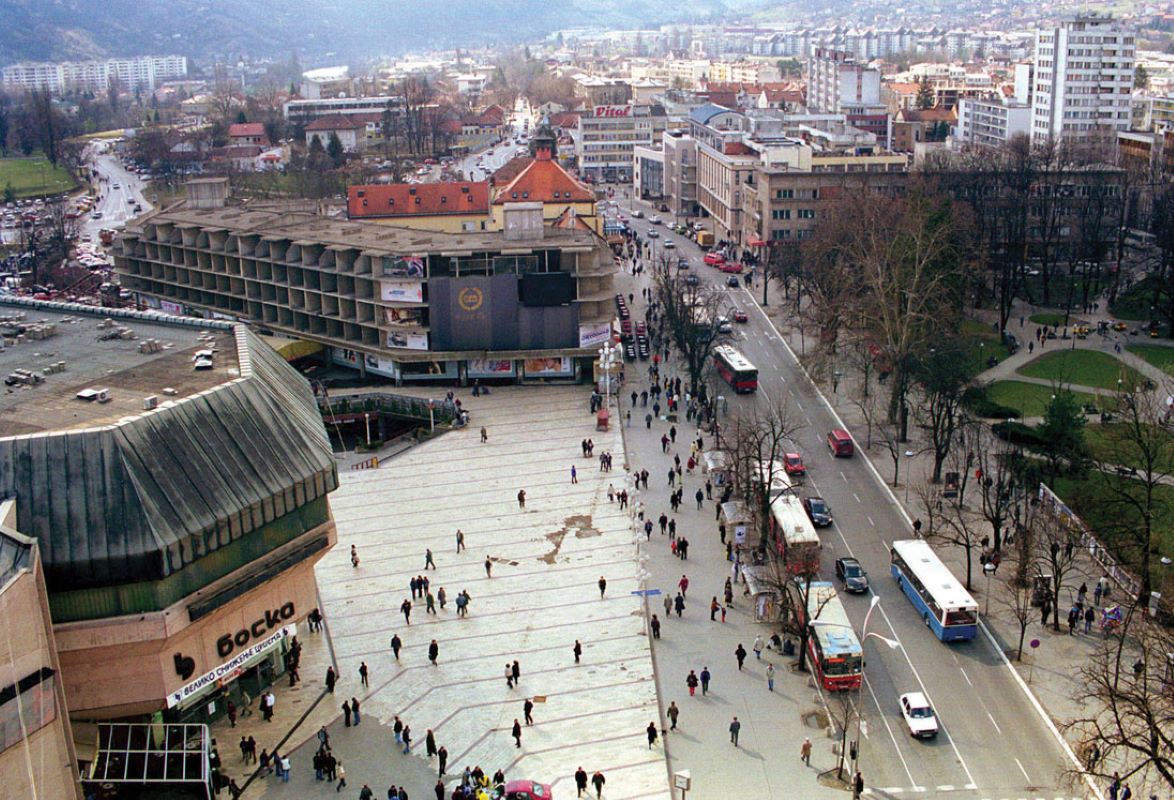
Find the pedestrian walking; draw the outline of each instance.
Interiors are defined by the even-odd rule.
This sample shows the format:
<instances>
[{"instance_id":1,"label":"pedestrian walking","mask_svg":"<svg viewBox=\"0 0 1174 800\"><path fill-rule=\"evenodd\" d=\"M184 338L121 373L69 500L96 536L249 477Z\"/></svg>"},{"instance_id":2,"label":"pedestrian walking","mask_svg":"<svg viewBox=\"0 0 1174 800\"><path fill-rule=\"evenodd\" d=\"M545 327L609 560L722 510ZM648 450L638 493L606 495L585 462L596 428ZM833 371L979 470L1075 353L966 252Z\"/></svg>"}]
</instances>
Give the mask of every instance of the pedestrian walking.
<instances>
[{"instance_id":1,"label":"pedestrian walking","mask_svg":"<svg viewBox=\"0 0 1174 800\"><path fill-rule=\"evenodd\" d=\"M227 703L227 715L230 722L230 727L235 728L237 716L237 708L235 704L231 699Z\"/></svg>"},{"instance_id":2,"label":"pedestrian walking","mask_svg":"<svg viewBox=\"0 0 1174 800\"><path fill-rule=\"evenodd\" d=\"M573 649L574 659L575 663L579 665L582 653L582 646L580 642L576 639Z\"/></svg>"},{"instance_id":3,"label":"pedestrian walking","mask_svg":"<svg viewBox=\"0 0 1174 800\"><path fill-rule=\"evenodd\" d=\"M357 551L356 546L352 544L350 553L350 557L353 569L359 567L360 560Z\"/></svg>"},{"instance_id":4,"label":"pedestrian walking","mask_svg":"<svg viewBox=\"0 0 1174 800\"><path fill-rule=\"evenodd\" d=\"M736 716L735 715L729 727L730 739L736 748L740 745L738 743L741 724Z\"/></svg>"},{"instance_id":5,"label":"pedestrian walking","mask_svg":"<svg viewBox=\"0 0 1174 800\"><path fill-rule=\"evenodd\" d=\"M580 765L574 775L575 782L577 789L577 797L582 797L583 792L586 791L588 784L588 775Z\"/></svg>"},{"instance_id":6,"label":"pedestrian walking","mask_svg":"<svg viewBox=\"0 0 1174 800\"><path fill-rule=\"evenodd\" d=\"M465 536L459 528L456 533L456 543L457 547L456 551L458 554L465 549Z\"/></svg>"},{"instance_id":7,"label":"pedestrian walking","mask_svg":"<svg viewBox=\"0 0 1174 800\"><path fill-rule=\"evenodd\" d=\"M410 616L412 605L410 601L406 597L401 604L400 611L404 615L406 624L410 625Z\"/></svg>"},{"instance_id":8,"label":"pedestrian walking","mask_svg":"<svg viewBox=\"0 0 1174 800\"><path fill-rule=\"evenodd\" d=\"M513 723L512 731L512 735L515 740L516 748L521 748L522 728L518 720L516 718Z\"/></svg>"},{"instance_id":9,"label":"pedestrian walking","mask_svg":"<svg viewBox=\"0 0 1174 800\"><path fill-rule=\"evenodd\" d=\"M356 697L351 697L351 707L354 724L356 727L361 723L360 704Z\"/></svg>"},{"instance_id":10,"label":"pedestrian walking","mask_svg":"<svg viewBox=\"0 0 1174 800\"><path fill-rule=\"evenodd\" d=\"M747 654L746 650L740 642L734 652L738 665L739 671L742 671Z\"/></svg>"},{"instance_id":11,"label":"pedestrian walking","mask_svg":"<svg viewBox=\"0 0 1174 800\"><path fill-rule=\"evenodd\" d=\"M426 548L425 561L425 569L436 569L436 565L434 561L433 554L430 548Z\"/></svg>"},{"instance_id":12,"label":"pedestrian walking","mask_svg":"<svg viewBox=\"0 0 1174 800\"><path fill-rule=\"evenodd\" d=\"M695 494L695 498L697 506L697 510L702 510L704 498L703 490L699 488Z\"/></svg>"},{"instance_id":13,"label":"pedestrian walking","mask_svg":"<svg viewBox=\"0 0 1174 800\"><path fill-rule=\"evenodd\" d=\"M680 592L680 596L687 598L687 590L689 585L689 581L686 575L682 575L681 579L679 580L678 585Z\"/></svg>"},{"instance_id":14,"label":"pedestrian walking","mask_svg":"<svg viewBox=\"0 0 1174 800\"><path fill-rule=\"evenodd\" d=\"M440 608L443 610L445 607L447 596L444 587L439 587L438 592L436 598L439 603Z\"/></svg>"},{"instance_id":15,"label":"pedestrian walking","mask_svg":"<svg viewBox=\"0 0 1174 800\"><path fill-rule=\"evenodd\" d=\"M756 656L756 660L761 660L761 656L764 644L761 635L757 635L752 646L752 649Z\"/></svg>"},{"instance_id":16,"label":"pedestrian walking","mask_svg":"<svg viewBox=\"0 0 1174 800\"><path fill-rule=\"evenodd\" d=\"M700 679L703 696L707 695L708 690L711 679L711 674L707 666L704 666L702 671L700 674Z\"/></svg>"},{"instance_id":17,"label":"pedestrian walking","mask_svg":"<svg viewBox=\"0 0 1174 800\"><path fill-rule=\"evenodd\" d=\"M531 698L526 698L523 705L524 719L526 725L533 725L532 710L533 712L534 705Z\"/></svg>"},{"instance_id":18,"label":"pedestrian walking","mask_svg":"<svg viewBox=\"0 0 1174 800\"><path fill-rule=\"evenodd\" d=\"M426 749L426 755L430 758L437 754L437 750L434 733L431 728L426 731L425 743Z\"/></svg>"},{"instance_id":19,"label":"pedestrian walking","mask_svg":"<svg viewBox=\"0 0 1174 800\"><path fill-rule=\"evenodd\" d=\"M325 682L328 692L333 693L337 678L333 666L329 666L326 673Z\"/></svg>"},{"instance_id":20,"label":"pedestrian walking","mask_svg":"<svg viewBox=\"0 0 1174 800\"><path fill-rule=\"evenodd\" d=\"M433 666L437 666L437 660L439 652L438 644L436 639L432 639L428 651L428 656L429 660Z\"/></svg>"},{"instance_id":21,"label":"pedestrian walking","mask_svg":"<svg viewBox=\"0 0 1174 800\"><path fill-rule=\"evenodd\" d=\"M444 746L440 746L437 752L439 763L438 771L441 778L445 775L446 771L448 756L449 755L447 750Z\"/></svg>"},{"instance_id":22,"label":"pedestrian walking","mask_svg":"<svg viewBox=\"0 0 1174 800\"><path fill-rule=\"evenodd\" d=\"M600 771L596 771L591 780L593 785L597 792L597 800L601 797L603 788L606 782L605 776Z\"/></svg>"},{"instance_id":23,"label":"pedestrian walking","mask_svg":"<svg viewBox=\"0 0 1174 800\"><path fill-rule=\"evenodd\" d=\"M359 673L362 686L367 687L369 686L368 677L368 668L364 660L360 665L359 669Z\"/></svg>"},{"instance_id":24,"label":"pedestrian walking","mask_svg":"<svg viewBox=\"0 0 1174 800\"><path fill-rule=\"evenodd\" d=\"M344 700L344 701L341 707L344 715L344 727L351 727L351 717L352 713L349 701Z\"/></svg>"},{"instance_id":25,"label":"pedestrian walking","mask_svg":"<svg viewBox=\"0 0 1174 800\"><path fill-rule=\"evenodd\" d=\"M853 800L859 800L863 794L864 790L864 781L861 772L857 769L853 782Z\"/></svg>"},{"instance_id":26,"label":"pedestrian walking","mask_svg":"<svg viewBox=\"0 0 1174 800\"><path fill-rule=\"evenodd\" d=\"M484 563L484 567L488 578L491 578L492 564L491 558L487 556Z\"/></svg>"},{"instance_id":27,"label":"pedestrian walking","mask_svg":"<svg viewBox=\"0 0 1174 800\"><path fill-rule=\"evenodd\" d=\"M402 642L398 634L394 634L390 642L390 646L393 652L394 657L397 662L400 660L400 651L402 647Z\"/></svg>"},{"instance_id":28,"label":"pedestrian walking","mask_svg":"<svg viewBox=\"0 0 1174 800\"><path fill-rule=\"evenodd\" d=\"M682 594L678 593L674 600L674 605L678 618L682 616L685 605L685 600Z\"/></svg>"},{"instance_id":29,"label":"pedestrian walking","mask_svg":"<svg viewBox=\"0 0 1174 800\"><path fill-rule=\"evenodd\" d=\"M398 744L402 743L402 733L404 729L404 725L398 716L394 717L393 731L397 745Z\"/></svg>"},{"instance_id":30,"label":"pedestrian walking","mask_svg":"<svg viewBox=\"0 0 1174 800\"><path fill-rule=\"evenodd\" d=\"M402 733L402 740L404 745L403 754L408 754L410 749L411 737L410 726L405 724Z\"/></svg>"},{"instance_id":31,"label":"pedestrian walking","mask_svg":"<svg viewBox=\"0 0 1174 800\"><path fill-rule=\"evenodd\" d=\"M482 426L480 429L480 439L481 443L487 443L488 439L488 435L486 427Z\"/></svg>"},{"instance_id":32,"label":"pedestrian walking","mask_svg":"<svg viewBox=\"0 0 1174 800\"><path fill-rule=\"evenodd\" d=\"M768 687L768 691L774 692L775 669L773 664L768 664L766 671L766 675Z\"/></svg>"},{"instance_id":33,"label":"pedestrian walking","mask_svg":"<svg viewBox=\"0 0 1174 800\"><path fill-rule=\"evenodd\" d=\"M652 631L653 639L660 639L661 624L656 614L654 614L650 622L650 626Z\"/></svg>"},{"instance_id":34,"label":"pedestrian walking","mask_svg":"<svg viewBox=\"0 0 1174 800\"><path fill-rule=\"evenodd\" d=\"M1095 612L1093 606L1088 606L1084 613L1084 633L1089 634L1093 623L1095 620Z\"/></svg>"},{"instance_id":35,"label":"pedestrian walking","mask_svg":"<svg viewBox=\"0 0 1174 800\"><path fill-rule=\"evenodd\" d=\"M525 508L526 493L524 489L520 489L517 495L517 499L520 510Z\"/></svg>"},{"instance_id":36,"label":"pedestrian walking","mask_svg":"<svg viewBox=\"0 0 1174 800\"><path fill-rule=\"evenodd\" d=\"M711 621L715 621L716 616L721 607L718 601L716 596L713 596L711 600L710 609L710 617Z\"/></svg>"},{"instance_id":37,"label":"pedestrian walking","mask_svg":"<svg viewBox=\"0 0 1174 800\"><path fill-rule=\"evenodd\" d=\"M603 599L605 592L607 584L605 577L601 576L599 579L598 583L600 594L601 599Z\"/></svg>"},{"instance_id":38,"label":"pedestrian walking","mask_svg":"<svg viewBox=\"0 0 1174 800\"><path fill-rule=\"evenodd\" d=\"M812 743L809 737L805 739L801 746L801 760L808 766L810 766L810 761L812 750Z\"/></svg>"},{"instance_id":39,"label":"pedestrian walking","mask_svg":"<svg viewBox=\"0 0 1174 800\"><path fill-rule=\"evenodd\" d=\"M577 476L577 469L573 464L570 471L571 483L576 484L578 483Z\"/></svg>"},{"instance_id":40,"label":"pedestrian walking","mask_svg":"<svg viewBox=\"0 0 1174 800\"><path fill-rule=\"evenodd\" d=\"M340 792L342 788L346 786L346 772L341 760L336 760L335 770L335 774L338 779L338 782L336 786L336 793Z\"/></svg>"},{"instance_id":41,"label":"pedestrian walking","mask_svg":"<svg viewBox=\"0 0 1174 800\"><path fill-rule=\"evenodd\" d=\"M679 709L675 703L675 701L672 701L666 713L671 723L670 730L676 730L679 716Z\"/></svg>"},{"instance_id":42,"label":"pedestrian walking","mask_svg":"<svg viewBox=\"0 0 1174 800\"><path fill-rule=\"evenodd\" d=\"M511 664L508 661L505 666L505 675L507 682L507 688L513 689L514 685L513 673Z\"/></svg>"},{"instance_id":43,"label":"pedestrian walking","mask_svg":"<svg viewBox=\"0 0 1174 800\"><path fill-rule=\"evenodd\" d=\"M658 734L655 722L650 722L646 730L648 742L648 749L652 749L658 737Z\"/></svg>"},{"instance_id":44,"label":"pedestrian walking","mask_svg":"<svg viewBox=\"0 0 1174 800\"><path fill-rule=\"evenodd\" d=\"M690 670L690 672L686 679L687 689L688 687L690 696L695 696L696 689L699 684L699 679L693 670Z\"/></svg>"},{"instance_id":45,"label":"pedestrian walking","mask_svg":"<svg viewBox=\"0 0 1174 800\"><path fill-rule=\"evenodd\" d=\"M511 674L515 686L520 685L520 666L518 660L513 660L511 667Z\"/></svg>"}]
</instances>

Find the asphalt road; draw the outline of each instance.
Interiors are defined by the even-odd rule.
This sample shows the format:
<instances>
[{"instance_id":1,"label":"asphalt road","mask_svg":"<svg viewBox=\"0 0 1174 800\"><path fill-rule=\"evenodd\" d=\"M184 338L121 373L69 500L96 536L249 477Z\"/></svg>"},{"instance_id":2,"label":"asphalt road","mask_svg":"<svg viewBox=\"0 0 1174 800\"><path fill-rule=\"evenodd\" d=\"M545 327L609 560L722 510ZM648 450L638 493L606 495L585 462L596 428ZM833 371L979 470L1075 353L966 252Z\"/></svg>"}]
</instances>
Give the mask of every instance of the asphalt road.
<instances>
[{"instance_id":1,"label":"asphalt road","mask_svg":"<svg viewBox=\"0 0 1174 800\"><path fill-rule=\"evenodd\" d=\"M731 409L787 400L804 425L797 437L810 476L800 493L823 496L833 509L835 524L821 530L823 549L822 576L834 576L833 561L843 555L855 556L869 573L873 590L882 600L870 622L870 631L900 642L896 651L871 638L865 639L866 677L863 698L865 710L860 762L874 791L897 796L919 793L981 798L1083 796L1084 785L1074 786L1063 771L1070 763L1053 733L1039 715L990 641L981 632L974 642L946 645L935 638L889 576L889 547L892 540L911 537L910 521L863 458L833 459L822 441L826 431L841 425L809 381L758 304L762 284L750 290L725 286L728 276L702 263L702 250L687 239L647 222L654 210L651 204L619 199L624 216L629 208L643 208L646 219L632 221L642 237L651 226L659 229L658 253L667 239L676 242L677 253L689 259L693 273L726 291L733 306L749 311L749 323L735 326L736 345L759 369L759 391L752 395L728 395ZM937 711L942 733L933 741L911 739L896 705L900 693L923 691ZM843 595L846 610L859 634L870 602L869 597ZM774 285L771 302L784 302Z\"/></svg>"},{"instance_id":2,"label":"asphalt road","mask_svg":"<svg viewBox=\"0 0 1174 800\"><path fill-rule=\"evenodd\" d=\"M91 166L97 169L101 178L100 199L94 210L102 215L96 219L94 213L87 215L82 223L82 234L90 234L96 241L101 228L120 228L135 215L133 208L136 202L142 205L144 212L151 208L144 195L145 184L140 177L124 168L117 157L101 149L95 150L90 160Z\"/></svg>"}]
</instances>

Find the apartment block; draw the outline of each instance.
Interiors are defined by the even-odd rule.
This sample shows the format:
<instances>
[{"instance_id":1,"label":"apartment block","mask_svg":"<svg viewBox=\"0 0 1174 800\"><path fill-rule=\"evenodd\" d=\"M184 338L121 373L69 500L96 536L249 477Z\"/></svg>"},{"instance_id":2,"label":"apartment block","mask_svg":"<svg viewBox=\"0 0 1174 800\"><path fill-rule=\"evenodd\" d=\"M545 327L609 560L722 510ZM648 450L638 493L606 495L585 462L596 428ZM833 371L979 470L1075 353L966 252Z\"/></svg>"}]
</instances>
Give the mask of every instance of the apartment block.
<instances>
[{"instance_id":1,"label":"apartment block","mask_svg":"<svg viewBox=\"0 0 1174 800\"><path fill-rule=\"evenodd\" d=\"M882 114L885 110L880 94L880 72L856 61L852 55L841 51L818 49L809 62L809 75L807 93L807 105L809 110L816 113L849 114L867 113L868 109L879 108Z\"/></svg>"},{"instance_id":2,"label":"apartment block","mask_svg":"<svg viewBox=\"0 0 1174 800\"><path fill-rule=\"evenodd\" d=\"M638 146L651 147L657 139L657 129L663 132L666 121L663 109L658 106L628 104L624 105L596 105L581 113L573 137L580 176L589 181L628 183L632 181L634 149Z\"/></svg>"},{"instance_id":3,"label":"apartment block","mask_svg":"<svg viewBox=\"0 0 1174 800\"><path fill-rule=\"evenodd\" d=\"M43 90L58 94L73 91L105 92L115 80L124 91L132 92L140 90L153 91L164 81L184 79L188 72L187 57L169 54L168 56L145 56L133 58L44 63L20 63L0 69L3 87L14 90Z\"/></svg>"},{"instance_id":4,"label":"apartment block","mask_svg":"<svg viewBox=\"0 0 1174 800\"><path fill-rule=\"evenodd\" d=\"M1132 87L1136 46L1134 34L1122 24L1107 16L1088 14L1065 20L1055 27L1037 30L1031 136L1033 141L1087 135L1096 130L1126 130L1130 127Z\"/></svg>"},{"instance_id":5,"label":"apartment block","mask_svg":"<svg viewBox=\"0 0 1174 800\"><path fill-rule=\"evenodd\" d=\"M953 135L956 144L984 147L1000 148L1017 135L1029 136L1031 129L1032 107L1027 104L1004 98L962 98L957 107L958 116Z\"/></svg>"}]
</instances>

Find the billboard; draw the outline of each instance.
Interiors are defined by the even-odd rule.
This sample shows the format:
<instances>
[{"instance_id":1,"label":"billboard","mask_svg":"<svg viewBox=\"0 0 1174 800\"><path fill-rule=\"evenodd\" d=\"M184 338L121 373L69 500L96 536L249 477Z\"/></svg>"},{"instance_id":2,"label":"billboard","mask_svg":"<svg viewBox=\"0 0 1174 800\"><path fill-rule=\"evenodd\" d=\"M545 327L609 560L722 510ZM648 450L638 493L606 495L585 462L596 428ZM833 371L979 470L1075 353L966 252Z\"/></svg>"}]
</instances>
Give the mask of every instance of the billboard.
<instances>
[{"instance_id":1,"label":"billboard","mask_svg":"<svg viewBox=\"0 0 1174 800\"><path fill-rule=\"evenodd\" d=\"M515 362L510 359L470 359L467 363L467 376L475 378L489 378L512 377L515 373Z\"/></svg>"},{"instance_id":2,"label":"billboard","mask_svg":"<svg viewBox=\"0 0 1174 800\"><path fill-rule=\"evenodd\" d=\"M598 105L594 107L594 117L604 117L608 118L627 117L631 115L631 105Z\"/></svg>"},{"instance_id":3,"label":"billboard","mask_svg":"<svg viewBox=\"0 0 1174 800\"><path fill-rule=\"evenodd\" d=\"M381 281L381 300L389 302L423 302L423 282L402 280L403 281Z\"/></svg>"},{"instance_id":4,"label":"billboard","mask_svg":"<svg viewBox=\"0 0 1174 800\"><path fill-rule=\"evenodd\" d=\"M579 348L600 347L611 339L611 325L607 321L598 323L584 325L580 325L579 330Z\"/></svg>"},{"instance_id":5,"label":"billboard","mask_svg":"<svg viewBox=\"0 0 1174 800\"><path fill-rule=\"evenodd\" d=\"M428 333L418 333L393 331L388 333L387 338L387 347L392 348L416 350L428 350Z\"/></svg>"},{"instance_id":6,"label":"billboard","mask_svg":"<svg viewBox=\"0 0 1174 800\"><path fill-rule=\"evenodd\" d=\"M382 276L398 276L418 278L424 278L424 258L417 256L383 256L382 261Z\"/></svg>"},{"instance_id":7,"label":"billboard","mask_svg":"<svg viewBox=\"0 0 1174 800\"><path fill-rule=\"evenodd\" d=\"M432 350L543 350L578 347L578 309L577 305L527 307L520 305L520 281L517 275L496 275L492 276L447 277L433 278L429 283L428 317Z\"/></svg>"},{"instance_id":8,"label":"billboard","mask_svg":"<svg viewBox=\"0 0 1174 800\"><path fill-rule=\"evenodd\" d=\"M549 357L525 359L523 363L524 372L526 377L561 377L573 374L573 363L569 357Z\"/></svg>"},{"instance_id":9,"label":"billboard","mask_svg":"<svg viewBox=\"0 0 1174 800\"><path fill-rule=\"evenodd\" d=\"M420 308L385 308L383 310L385 324L390 326L419 328L423 326L424 314L424 309Z\"/></svg>"}]
</instances>

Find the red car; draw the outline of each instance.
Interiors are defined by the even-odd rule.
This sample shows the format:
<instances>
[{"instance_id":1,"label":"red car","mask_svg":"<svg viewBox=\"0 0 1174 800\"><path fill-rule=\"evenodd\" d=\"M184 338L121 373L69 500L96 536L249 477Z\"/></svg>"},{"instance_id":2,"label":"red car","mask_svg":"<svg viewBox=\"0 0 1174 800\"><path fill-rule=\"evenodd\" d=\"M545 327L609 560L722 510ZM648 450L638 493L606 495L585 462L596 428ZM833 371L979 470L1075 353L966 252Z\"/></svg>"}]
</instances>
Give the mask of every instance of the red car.
<instances>
[{"instance_id":1,"label":"red car","mask_svg":"<svg viewBox=\"0 0 1174 800\"><path fill-rule=\"evenodd\" d=\"M803 478L806 474L806 470L801 455L797 453L785 453L783 458L784 469L789 478Z\"/></svg>"},{"instance_id":2,"label":"red car","mask_svg":"<svg viewBox=\"0 0 1174 800\"><path fill-rule=\"evenodd\" d=\"M732 313L733 320L737 323L748 323L748 314L744 311L740 309L735 309Z\"/></svg>"},{"instance_id":3,"label":"red car","mask_svg":"<svg viewBox=\"0 0 1174 800\"><path fill-rule=\"evenodd\" d=\"M725 262L725 258L720 253L710 252L705 254L703 260L706 265L715 266L720 266Z\"/></svg>"},{"instance_id":4,"label":"red car","mask_svg":"<svg viewBox=\"0 0 1174 800\"><path fill-rule=\"evenodd\" d=\"M740 274L743 268L741 263L737 262L725 262L719 265L719 270L724 273Z\"/></svg>"},{"instance_id":5,"label":"red car","mask_svg":"<svg viewBox=\"0 0 1174 800\"><path fill-rule=\"evenodd\" d=\"M637 335L647 335L647 327L645 321L637 321L635 325L635 331Z\"/></svg>"}]
</instances>

